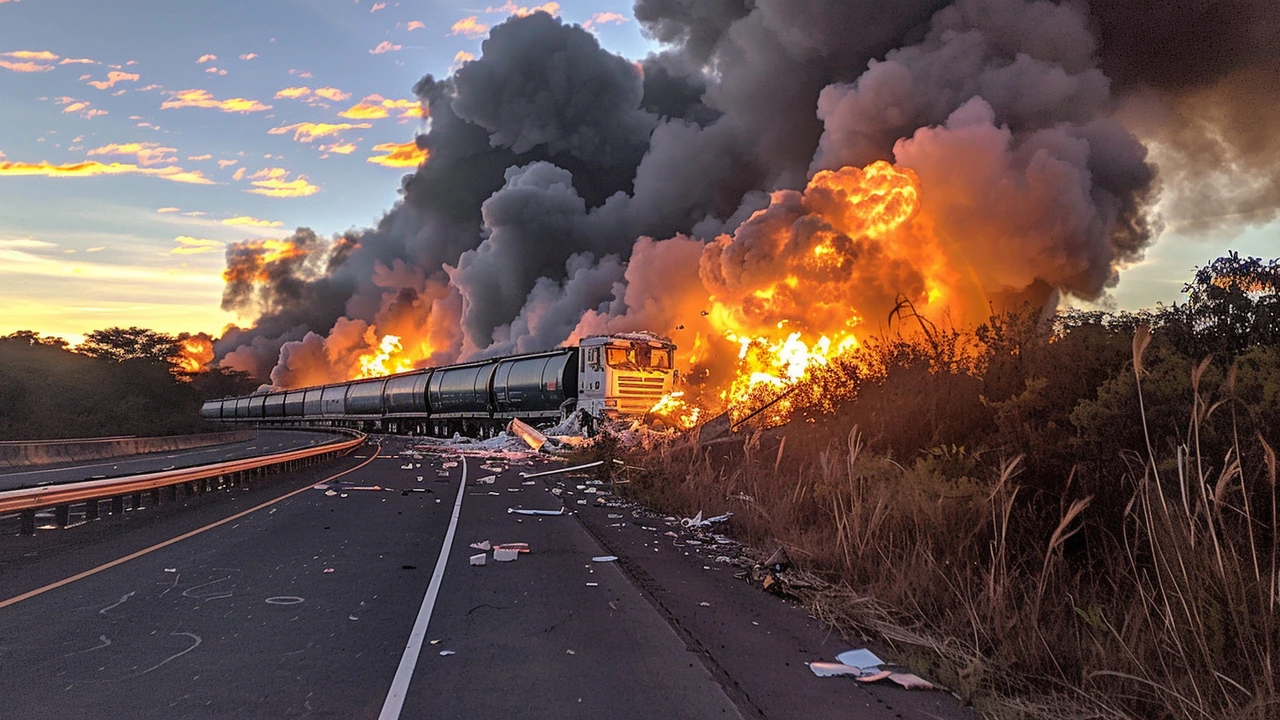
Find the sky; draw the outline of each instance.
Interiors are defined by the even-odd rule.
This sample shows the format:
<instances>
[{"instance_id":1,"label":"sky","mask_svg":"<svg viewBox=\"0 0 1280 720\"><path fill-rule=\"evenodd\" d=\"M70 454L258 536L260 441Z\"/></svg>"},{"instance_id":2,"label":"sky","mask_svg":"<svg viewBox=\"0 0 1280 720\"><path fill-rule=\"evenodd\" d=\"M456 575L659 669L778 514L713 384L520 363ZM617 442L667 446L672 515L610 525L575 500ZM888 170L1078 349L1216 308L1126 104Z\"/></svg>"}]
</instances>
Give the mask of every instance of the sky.
<instances>
[{"instance_id":1,"label":"sky","mask_svg":"<svg viewBox=\"0 0 1280 720\"><path fill-rule=\"evenodd\" d=\"M409 2L362 0L224 0L207 4L168 0L0 0L0 335L24 328L77 341L91 329L137 325L165 332L207 332L216 335L237 317L220 309L225 246L242 239L282 237L302 225L324 236L373 224L395 202L401 176L418 163L412 138L423 126L411 88L425 74L445 76L464 59L478 55L488 27L523 9L511 3L500 7L436 0ZM1176 301L1193 268L1231 250L1272 258L1280 247L1280 225L1189 236L1169 228L1102 303L1128 309ZM636 59L655 49L631 17L630 0L563 1L552 8L564 21L583 24L614 52Z\"/></svg>"},{"instance_id":2,"label":"sky","mask_svg":"<svg viewBox=\"0 0 1280 720\"><path fill-rule=\"evenodd\" d=\"M76 341L91 329L136 325L168 332L219 332L237 317L220 309L225 245L241 239L280 237L303 225L324 236L372 224L395 203L401 176L418 164L412 143L423 124L411 87L428 72L442 78L469 55L478 55L487 29L521 8L511 3L500 7L439 0L408 2L361 0L222 0L206 4L171 0L0 0L0 335L26 328ZM651 47L631 18L629 0L560 2L556 11L565 21L584 24L609 48L629 57L643 57Z\"/></svg>"}]
</instances>

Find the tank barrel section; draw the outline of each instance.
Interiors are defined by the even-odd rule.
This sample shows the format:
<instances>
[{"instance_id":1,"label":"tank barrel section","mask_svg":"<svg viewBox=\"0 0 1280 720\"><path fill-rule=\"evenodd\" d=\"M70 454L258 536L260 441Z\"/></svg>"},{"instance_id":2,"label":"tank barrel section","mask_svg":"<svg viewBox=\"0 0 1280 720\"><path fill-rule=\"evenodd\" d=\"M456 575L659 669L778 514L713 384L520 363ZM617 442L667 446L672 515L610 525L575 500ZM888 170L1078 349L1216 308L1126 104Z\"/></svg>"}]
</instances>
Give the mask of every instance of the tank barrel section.
<instances>
[{"instance_id":1,"label":"tank barrel section","mask_svg":"<svg viewBox=\"0 0 1280 720\"><path fill-rule=\"evenodd\" d=\"M584 413L591 421L620 416L641 416L671 390L674 344L648 332L586 338L579 345L536 353L494 358L386 376L209 401L201 407L201 416L210 421L264 423L314 423L355 426L368 431L492 434L515 418L527 422L558 422L574 412Z\"/></svg>"}]
</instances>

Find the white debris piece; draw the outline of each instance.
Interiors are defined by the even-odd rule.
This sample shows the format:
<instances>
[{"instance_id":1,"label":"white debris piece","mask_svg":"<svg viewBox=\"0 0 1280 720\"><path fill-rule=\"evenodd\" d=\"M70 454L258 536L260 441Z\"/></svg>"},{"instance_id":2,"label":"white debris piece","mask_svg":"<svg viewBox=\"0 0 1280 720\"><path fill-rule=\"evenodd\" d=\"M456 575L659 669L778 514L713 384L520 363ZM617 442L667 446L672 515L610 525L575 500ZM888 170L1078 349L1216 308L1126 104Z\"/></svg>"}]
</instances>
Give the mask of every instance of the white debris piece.
<instances>
[{"instance_id":1,"label":"white debris piece","mask_svg":"<svg viewBox=\"0 0 1280 720\"><path fill-rule=\"evenodd\" d=\"M862 672L860 668L842 663L820 662L810 662L809 666L812 672L819 677L851 676L856 677L860 676Z\"/></svg>"},{"instance_id":2,"label":"white debris piece","mask_svg":"<svg viewBox=\"0 0 1280 720\"><path fill-rule=\"evenodd\" d=\"M486 563L487 554L485 552L470 556L469 562L471 566L484 566Z\"/></svg>"}]
</instances>

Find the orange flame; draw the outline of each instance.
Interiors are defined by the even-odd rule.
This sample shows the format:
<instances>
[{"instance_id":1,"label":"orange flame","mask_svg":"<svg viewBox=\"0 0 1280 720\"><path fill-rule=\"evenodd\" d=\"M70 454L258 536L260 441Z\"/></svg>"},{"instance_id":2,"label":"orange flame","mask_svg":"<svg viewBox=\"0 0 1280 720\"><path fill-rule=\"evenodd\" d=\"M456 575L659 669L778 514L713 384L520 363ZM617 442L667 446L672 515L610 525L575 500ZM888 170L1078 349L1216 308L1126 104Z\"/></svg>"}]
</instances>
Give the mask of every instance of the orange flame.
<instances>
[{"instance_id":1,"label":"orange flame","mask_svg":"<svg viewBox=\"0 0 1280 720\"><path fill-rule=\"evenodd\" d=\"M384 335L376 348L361 355L357 358L359 370L353 379L374 378L412 370L414 365L412 360L404 356L404 348L401 342L401 337L394 335ZM368 333L374 333L374 328L370 327Z\"/></svg>"},{"instance_id":2,"label":"orange flame","mask_svg":"<svg viewBox=\"0 0 1280 720\"><path fill-rule=\"evenodd\" d=\"M214 357L212 340L206 335L200 334L181 338L180 345L180 352L174 363L175 372L190 374L197 373L205 370Z\"/></svg>"}]
</instances>

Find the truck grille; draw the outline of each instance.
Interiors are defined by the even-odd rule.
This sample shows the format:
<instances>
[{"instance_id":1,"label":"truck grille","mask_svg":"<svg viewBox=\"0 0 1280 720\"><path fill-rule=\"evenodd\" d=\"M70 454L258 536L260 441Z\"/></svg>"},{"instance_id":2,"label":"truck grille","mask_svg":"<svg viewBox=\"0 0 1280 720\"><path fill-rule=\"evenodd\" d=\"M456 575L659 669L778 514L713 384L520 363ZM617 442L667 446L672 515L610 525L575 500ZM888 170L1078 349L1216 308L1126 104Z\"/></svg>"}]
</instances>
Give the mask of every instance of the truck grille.
<instances>
[{"instance_id":1,"label":"truck grille","mask_svg":"<svg viewBox=\"0 0 1280 720\"><path fill-rule=\"evenodd\" d=\"M621 375L617 378L618 410L628 414L642 414L654 406L664 395L665 376L641 376Z\"/></svg>"}]
</instances>

